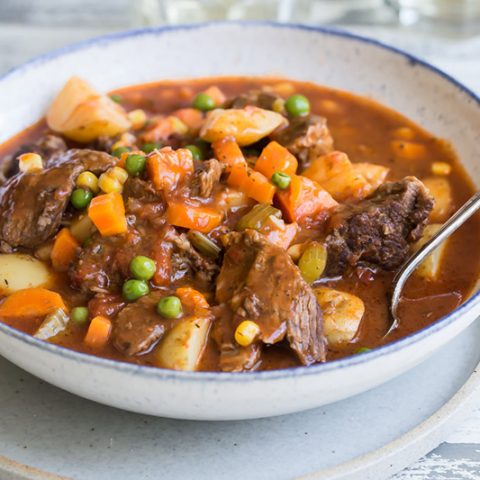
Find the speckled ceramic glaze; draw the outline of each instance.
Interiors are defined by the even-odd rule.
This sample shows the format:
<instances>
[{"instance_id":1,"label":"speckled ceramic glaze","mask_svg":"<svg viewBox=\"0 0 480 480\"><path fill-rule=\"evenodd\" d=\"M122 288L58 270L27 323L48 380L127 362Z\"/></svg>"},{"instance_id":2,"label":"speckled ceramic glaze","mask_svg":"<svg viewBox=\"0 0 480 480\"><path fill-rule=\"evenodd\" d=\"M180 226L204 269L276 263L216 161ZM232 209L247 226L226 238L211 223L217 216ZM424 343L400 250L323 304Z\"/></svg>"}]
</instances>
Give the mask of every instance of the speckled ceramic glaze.
<instances>
[{"instance_id":1,"label":"speckled ceramic glaze","mask_svg":"<svg viewBox=\"0 0 480 480\"><path fill-rule=\"evenodd\" d=\"M436 135L451 141L475 182L480 184L480 103L477 97L451 78L404 53L369 40L340 32L292 25L254 24L213 24L190 27L152 29L112 35L73 46L35 60L0 78L0 143L42 116L56 92L71 75L80 75L102 90L162 79L226 75L278 75L311 81L369 96L404 114ZM480 296L476 293L466 303L432 326L404 339L366 354L307 368L241 374L176 372L121 363L76 353L38 340L0 324L0 354L26 370L49 382L81 396L124 409L162 416L193 419L238 419L270 416L308 409L348 397L382 383L419 363L467 327L480 314Z\"/></svg>"}]
</instances>

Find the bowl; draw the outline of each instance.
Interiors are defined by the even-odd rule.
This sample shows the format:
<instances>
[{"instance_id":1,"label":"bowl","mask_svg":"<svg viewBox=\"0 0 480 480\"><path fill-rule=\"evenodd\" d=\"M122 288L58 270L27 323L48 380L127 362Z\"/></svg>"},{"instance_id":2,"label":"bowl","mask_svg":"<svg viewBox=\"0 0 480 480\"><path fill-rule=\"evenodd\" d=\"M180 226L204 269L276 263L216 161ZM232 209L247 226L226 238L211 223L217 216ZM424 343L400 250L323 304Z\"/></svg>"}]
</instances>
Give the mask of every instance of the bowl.
<instances>
[{"instance_id":1,"label":"bowl","mask_svg":"<svg viewBox=\"0 0 480 480\"><path fill-rule=\"evenodd\" d=\"M0 142L4 141L42 116L55 94L71 75L80 75L104 92L124 86L158 80L213 76L257 75L282 76L323 84L370 97L402 113L439 137L449 140L455 147L465 167L476 183L480 185L480 102L478 97L446 74L406 53L371 40L340 31L296 25L281 25L270 23L215 23L190 26L153 28L109 35L74 45L33 60L8 73L0 79ZM135 412L182 419L227 420L273 416L313 408L349 397L378 385L413 367L443 346L475 320L480 313L480 295L476 292L461 306L434 324L412 335L368 353L310 367L247 373L182 372L135 365L87 355L43 342L0 323L0 354L27 371L59 387L94 401Z\"/></svg>"}]
</instances>

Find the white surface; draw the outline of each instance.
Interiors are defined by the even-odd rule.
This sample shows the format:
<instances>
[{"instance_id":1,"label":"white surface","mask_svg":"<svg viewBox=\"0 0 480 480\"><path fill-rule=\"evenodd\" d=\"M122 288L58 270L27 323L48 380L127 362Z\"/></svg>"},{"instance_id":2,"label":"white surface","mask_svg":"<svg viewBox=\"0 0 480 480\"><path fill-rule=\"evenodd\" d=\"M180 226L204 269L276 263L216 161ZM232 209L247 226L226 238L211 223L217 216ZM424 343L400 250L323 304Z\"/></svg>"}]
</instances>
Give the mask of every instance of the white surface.
<instances>
[{"instance_id":1,"label":"white surface","mask_svg":"<svg viewBox=\"0 0 480 480\"><path fill-rule=\"evenodd\" d=\"M140 480L157 478L176 479L285 480L307 475L306 480L383 480L430 448L439 428L444 433L454 428L452 423L471 394L471 388L451 405L445 405L465 382L480 359L480 322L475 322L469 329L421 366L382 386L356 397L312 411L275 418L237 422L195 422L170 420L132 414L86 401L50 386L23 372L4 360L0 360L0 403L2 410L0 421L0 442L2 454L15 461L48 471L82 480ZM369 453L357 466L355 458ZM341 469L332 468L350 461Z\"/></svg>"}]
</instances>

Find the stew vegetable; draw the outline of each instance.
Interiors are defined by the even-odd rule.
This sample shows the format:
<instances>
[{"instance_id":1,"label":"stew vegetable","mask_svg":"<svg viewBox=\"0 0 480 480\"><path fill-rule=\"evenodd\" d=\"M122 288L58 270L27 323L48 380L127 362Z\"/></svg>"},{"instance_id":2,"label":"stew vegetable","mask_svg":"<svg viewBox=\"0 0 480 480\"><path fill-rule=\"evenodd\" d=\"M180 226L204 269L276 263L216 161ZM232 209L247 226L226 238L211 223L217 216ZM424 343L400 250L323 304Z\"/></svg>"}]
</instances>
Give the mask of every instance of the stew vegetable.
<instances>
[{"instance_id":1,"label":"stew vegetable","mask_svg":"<svg viewBox=\"0 0 480 480\"><path fill-rule=\"evenodd\" d=\"M76 77L69 80L50 106L45 119L0 146L0 320L37 338L93 355L170 369L237 372L307 365L365 352L425 327L458 306L470 293L480 272L480 257L475 251L480 230L478 217L465 225L420 266L405 289L399 328L385 338L389 325L387 298L394 273L414 249L418 249L473 192L473 186L449 146L398 114L370 100L313 84L269 78L221 78L147 84L126 88L106 96Z\"/></svg>"}]
</instances>

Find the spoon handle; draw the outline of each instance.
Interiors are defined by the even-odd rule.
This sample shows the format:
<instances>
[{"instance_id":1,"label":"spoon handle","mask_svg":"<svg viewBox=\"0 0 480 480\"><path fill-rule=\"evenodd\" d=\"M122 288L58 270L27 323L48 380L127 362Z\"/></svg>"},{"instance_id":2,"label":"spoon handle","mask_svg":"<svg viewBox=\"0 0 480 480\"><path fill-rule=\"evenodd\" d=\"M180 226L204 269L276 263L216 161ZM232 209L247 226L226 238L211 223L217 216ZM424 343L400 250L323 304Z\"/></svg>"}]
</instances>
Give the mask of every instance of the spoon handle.
<instances>
[{"instance_id":1,"label":"spoon handle","mask_svg":"<svg viewBox=\"0 0 480 480\"><path fill-rule=\"evenodd\" d=\"M423 260L437 247L462 225L469 218L480 208L480 190L475 194L453 215L447 220L433 237L429 240L417 251L410 256L397 273L393 280L393 289L390 306L390 311L394 322L389 331L392 331L397 325L396 311L400 300L401 293L406 282L410 275Z\"/></svg>"}]
</instances>

